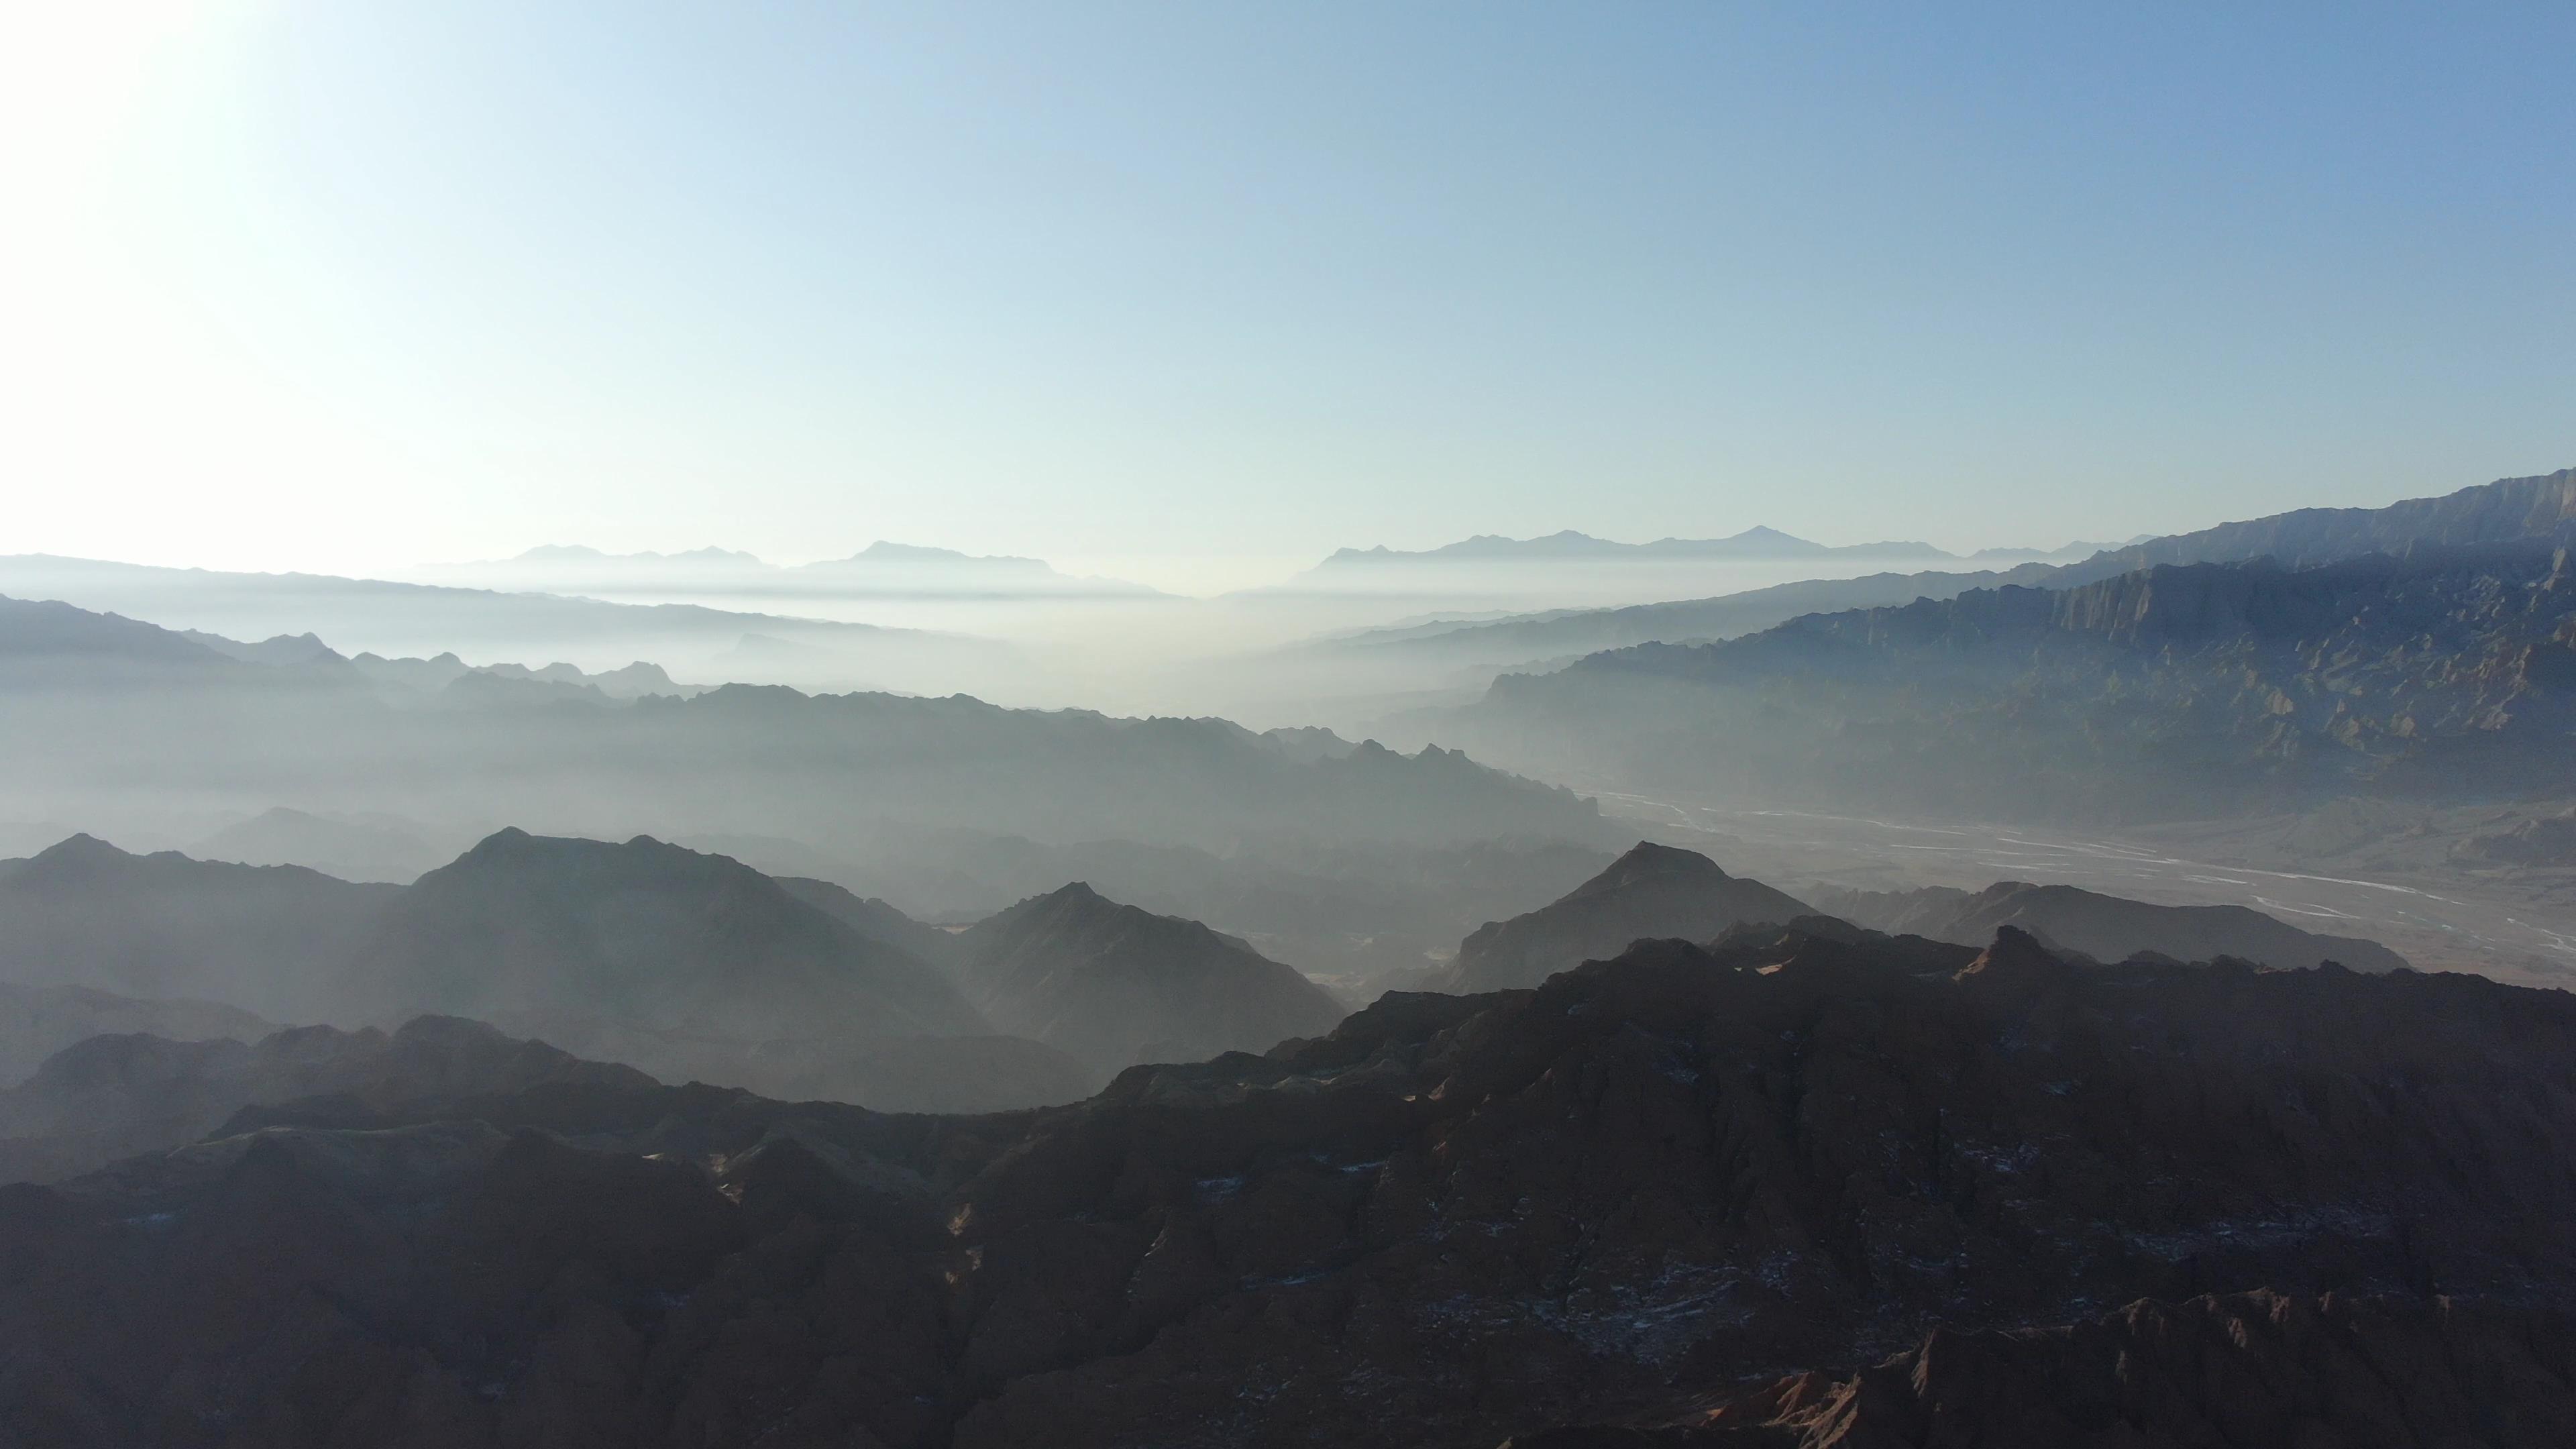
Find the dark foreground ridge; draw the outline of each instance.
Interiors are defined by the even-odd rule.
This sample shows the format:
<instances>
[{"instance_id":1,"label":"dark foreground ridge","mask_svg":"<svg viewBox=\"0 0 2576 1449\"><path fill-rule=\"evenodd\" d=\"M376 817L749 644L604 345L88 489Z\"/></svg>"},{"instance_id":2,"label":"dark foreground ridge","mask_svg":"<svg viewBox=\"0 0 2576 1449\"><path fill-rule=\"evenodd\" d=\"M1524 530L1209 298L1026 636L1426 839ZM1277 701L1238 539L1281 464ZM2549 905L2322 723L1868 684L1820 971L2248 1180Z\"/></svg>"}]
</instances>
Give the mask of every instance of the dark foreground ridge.
<instances>
[{"instance_id":1,"label":"dark foreground ridge","mask_svg":"<svg viewBox=\"0 0 2576 1449\"><path fill-rule=\"evenodd\" d=\"M2183 1400L2227 1366L2208 1315L2274 1312L2187 1299L2268 1289L2298 1304L2277 1334L2303 1368L2422 1343L2421 1381L2483 1416L2458 1421L2485 1444L2531 1444L2571 1412L2564 1313L2576 1289L2576 998L2464 977L2060 962L2015 930L1984 951L1796 926L1737 931L1711 948L1652 941L1529 989L1468 998L1392 994L1323 1037L1189 1067L1137 1067L1080 1105L985 1117L902 1117L707 1088L561 1079L486 1095L247 1112L204 1143L53 1187L0 1188L0 1425L44 1445L1483 1445L1561 1425L1664 1421L1795 1373L1820 1375L1744 1409L1745 1444L2042 1443L1914 1431L1948 1403L2063 1415L2085 1431L2046 1443L2412 1443L2331 1418L2342 1439L2191 1438L2148 1416L2124 1439L2096 1389L2166 1380ZM1793 1421L1839 1393L1857 1406L1841 1439ZM2101 1368L2124 1333L2146 1378Z\"/></svg>"},{"instance_id":2,"label":"dark foreground ridge","mask_svg":"<svg viewBox=\"0 0 2576 1449\"><path fill-rule=\"evenodd\" d=\"M1567 1428L1514 1437L1506 1449L1899 1449L1969 1443L1985 1449L2064 1449L2068 1446L2262 1445L2405 1449L2423 1445L2554 1446L2576 1441L2576 1333L2563 1315L2444 1299L2295 1298L2259 1291L2171 1304L2143 1301L2098 1319L2051 1329L1934 1334L1915 1349L1852 1375L1800 1374L1656 1426Z\"/></svg>"}]
</instances>

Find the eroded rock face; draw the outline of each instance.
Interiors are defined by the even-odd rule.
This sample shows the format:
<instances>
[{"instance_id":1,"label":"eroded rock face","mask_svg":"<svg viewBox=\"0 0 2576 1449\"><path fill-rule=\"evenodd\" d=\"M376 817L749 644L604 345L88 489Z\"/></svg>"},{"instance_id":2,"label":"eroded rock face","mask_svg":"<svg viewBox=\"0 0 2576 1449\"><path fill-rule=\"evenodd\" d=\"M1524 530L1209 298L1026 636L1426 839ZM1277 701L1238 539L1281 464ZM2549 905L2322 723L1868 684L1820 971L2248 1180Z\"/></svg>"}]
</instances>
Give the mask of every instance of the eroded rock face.
<instances>
[{"instance_id":1,"label":"eroded rock face","mask_svg":"<svg viewBox=\"0 0 2576 1449\"><path fill-rule=\"evenodd\" d=\"M1491 997L1390 996L1322 1039L1188 1067L1138 1068L1079 1106L986 1118L893 1117L714 1090L562 1083L439 1108L433 1120L354 1131L280 1124L52 1189L0 1190L0 1423L41 1425L50 1444L1490 1444L1535 1427L1648 1416L1709 1388L1870 1362L1948 1335L2087 1319L2109 1304L2269 1287L2287 1295L2456 1295L2542 1308L2576 1291L2576 998L2466 978L2137 965L2074 969L2013 931L1982 952L1796 930L1738 933L1717 953L1670 941ZM2547 1385L2497 1394L2546 1407Z\"/></svg>"},{"instance_id":2,"label":"eroded rock face","mask_svg":"<svg viewBox=\"0 0 2576 1449\"><path fill-rule=\"evenodd\" d=\"M1506 1449L1907 1449L1923 1445L1974 1445L1984 1449L2155 1449L2159 1446L2264 1445L2342 1449L2410 1449L2433 1444L2478 1444L2497 1449L2545 1449L2576 1442L2576 1323L2562 1313L2448 1299L2302 1297L2256 1292L2170 1303L2143 1300L2111 1314L2056 1328L1961 1333L1940 1329L1907 1353L1847 1375L1804 1373L1653 1427L1562 1428L1514 1436Z\"/></svg>"},{"instance_id":3,"label":"eroded rock face","mask_svg":"<svg viewBox=\"0 0 2576 1449\"><path fill-rule=\"evenodd\" d=\"M1895 607L1806 616L1759 633L1703 646L1653 644L1592 655L1551 674L1502 676L1485 699L1443 722L1487 758L1703 797L2015 819L2172 819L2302 807L2344 796L2402 798L2521 793L2563 775L2564 742L2576 719L2576 589L2568 588L2567 538L2378 554L2294 569L2269 560L2148 567L2074 587L1984 589Z\"/></svg>"}]
</instances>

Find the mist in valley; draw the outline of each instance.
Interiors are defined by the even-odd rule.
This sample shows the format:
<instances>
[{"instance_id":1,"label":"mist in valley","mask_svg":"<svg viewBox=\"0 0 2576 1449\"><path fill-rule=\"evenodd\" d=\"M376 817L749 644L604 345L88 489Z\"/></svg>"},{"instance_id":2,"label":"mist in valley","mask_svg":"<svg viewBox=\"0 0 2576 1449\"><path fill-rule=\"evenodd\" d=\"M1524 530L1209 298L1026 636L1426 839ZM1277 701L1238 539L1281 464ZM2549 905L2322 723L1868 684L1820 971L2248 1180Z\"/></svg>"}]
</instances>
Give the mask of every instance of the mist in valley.
<instances>
[{"instance_id":1,"label":"mist in valley","mask_svg":"<svg viewBox=\"0 0 2576 1449\"><path fill-rule=\"evenodd\" d=\"M1362 1446L2562 1446L2576 1432L2576 487L2563 285L2566 23L2527 17L1881 16L1650 6L1612 14L969 8L775 13L184 2L0 20L0 907L0 1448Z\"/></svg>"}]
</instances>

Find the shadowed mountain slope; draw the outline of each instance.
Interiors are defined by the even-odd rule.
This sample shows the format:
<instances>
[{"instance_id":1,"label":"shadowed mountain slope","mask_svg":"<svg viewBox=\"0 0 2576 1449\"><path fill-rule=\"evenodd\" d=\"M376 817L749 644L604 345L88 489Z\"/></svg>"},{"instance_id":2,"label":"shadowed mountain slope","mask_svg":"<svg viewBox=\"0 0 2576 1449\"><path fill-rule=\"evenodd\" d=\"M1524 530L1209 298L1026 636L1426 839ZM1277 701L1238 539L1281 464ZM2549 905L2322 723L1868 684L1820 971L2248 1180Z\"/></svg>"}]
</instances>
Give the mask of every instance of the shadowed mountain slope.
<instances>
[{"instance_id":1,"label":"shadowed mountain slope","mask_svg":"<svg viewBox=\"0 0 2576 1449\"><path fill-rule=\"evenodd\" d=\"M622 1027L757 1041L825 1030L893 1035L976 1035L988 1025L929 964L860 932L738 862L639 837L623 844L539 837L509 828L425 877L390 903L353 959L342 989L363 1014L419 1009L527 1023L612 1022Z\"/></svg>"},{"instance_id":2,"label":"shadowed mountain slope","mask_svg":"<svg viewBox=\"0 0 2576 1449\"><path fill-rule=\"evenodd\" d=\"M545 1085L629 1089L654 1085L652 1078L629 1067L583 1061L541 1042L513 1040L482 1022L421 1016L392 1032L303 1027L267 1033L249 1045L238 1039L179 1041L142 1033L95 1035L55 1053L25 1082L0 1092L0 1181L49 1180L85 1172L121 1157L183 1146L220 1127L245 1108L297 1101L308 1116L338 1112L360 1121L387 1112L439 1112L447 1102Z\"/></svg>"},{"instance_id":3,"label":"shadowed mountain slope","mask_svg":"<svg viewBox=\"0 0 2576 1449\"><path fill-rule=\"evenodd\" d=\"M881 899L860 896L832 882L791 876L773 877L786 893L835 917L862 936L900 950L920 960L943 966L951 962L957 946L954 934L915 920Z\"/></svg>"},{"instance_id":4,"label":"shadowed mountain slope","mask_svg":"<svg viewBox=\"0 0 2576 1449\"><path fill-rule=\"evenodd\" d=\"M2142 1392L2164 1381L2191 1407L2194 1364L2222 1367L2227 1327L2196 1308L2053 1347L2015 1338L1951 1365L1961 1335L2096 1318L2107 1304L2269 1288L2289 1299L2479 1297L2519 1349L2448 1308L2453 1327L2413 1338L2400 1308L2371 1341L2433 1354L2411 1381L2473 1394L2484 1424L2548 1424L2565 1400L2556 1329L2514 1314L2576 1294L2576 998L2460 977L2149 966L2068 967L2012 931L1962 969L1925 969L1922 954L1783 931L1771 949L1655 943L1524 990L1473 998L1391 995L1320 1039L1190 1067L1137 1068L1082 1105L992 1118L898 1118L696 1087L546 1086L350 1127L330 1110L262 1109L258 1128L54 1187L0 1190L0 1322L15 1324L0 1416L53 1446L198 1444L203 1424L248 1425L261 1444L567 1442L957 1446L1489 1444L1548 1425L1648 1416L1696 1393L1817 1368L1817 1403L1851 1370L1936 1336L1891 1403L2031 1401L2083 1413L2127 1334ZM2225 1305L2255 1343L2306 1338L2291 1361L2322 1374L2353 1340Z\"/></svg>"},{"instance_id":5,"label":"shadowed mountain slope","mask_svg":"<svg viewBox=\"0 0 2576 1449\"><path fill-rule=\"evenodd\" d=\"M1261 1051L1289 1038L1322 1035L1345 1014L1332 998L1300 973L1198 923L1106 900L1084 883L1019 903L957 937L958 974L972 999L1002 1028L1054 1045L1106 1076L1139 1062L1198 1060L1230 1051Z\"/></svg>"},{"instance_id":6,"label":"shadowed mountain slope","mask_svg":"<svg viewBox=\"0 0 2576 1449\"><path fill-rule=\"evenodd\" d=\"M2279 968L2305 968L2332 961L2355 970L2377 972L2407 968L2406 959L2383 945L2358 938L2306 932L2253 909L2233 905L2171 906L2135 901L2063 885L2000 882L1978 893L1937 886L1909 892L1839 891L1817 897L1819 908L1870 929L1966 944L1988 941L2004 925L2016 926L2053 945L2105 962L2147 954L2188 962L2228 957Z\"/></svg>"},{"instance_id":7,"label":"shadowed mountain slope","mask_svg":"<svg viewBox=\"0 0 2576 1449\"><path fill-rule=\"evenodd\" d=\"M1533 986L1556 973L1590 960L1614 957L1634 941L1649 939L1708 940L1740 924L1780 923L1815 914L1814 908L1757 881L1729 876L1703 854L1642 841L1597 876L1551 904L1508 921L1490 922L1464 939L1452 964L1434 979L1441 990L1474 992Z\"/></svg>"},{"instance_id":8,"label":"shadowed mountain slope","mask_svg":"<svg viewBox=\"0 0 2576 1449\"><path fill-rule=\"evenodd\" d=\"M172 852L135 856L86 835L75 835L28 859L0 863L0 979L28 985L82 986L136 996L215 999L277 1020L308 1016L379 910L399 893L397 886L352 884L296 866L259 867L197 860Z\"/></svg>"}]
</instances>

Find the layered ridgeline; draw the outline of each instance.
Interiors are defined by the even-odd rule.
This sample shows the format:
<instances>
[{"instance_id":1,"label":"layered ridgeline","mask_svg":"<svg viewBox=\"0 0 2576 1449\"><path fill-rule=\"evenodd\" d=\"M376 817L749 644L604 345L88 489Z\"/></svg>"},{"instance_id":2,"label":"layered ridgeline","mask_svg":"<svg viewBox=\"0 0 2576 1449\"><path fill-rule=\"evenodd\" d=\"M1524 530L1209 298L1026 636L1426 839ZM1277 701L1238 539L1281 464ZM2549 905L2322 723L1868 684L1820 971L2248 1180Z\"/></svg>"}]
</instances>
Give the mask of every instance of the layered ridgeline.
<instances>
[{"instance_id":1,"label":"layered ridgeline","mask_svg":"<svg viewBox=\"0 0 2576 1449\"><path fill-rule=\"evenodd\" d=\"M2230 958L2283 969L2312 967L2331 962L2360 972L2406 969L2406 959L2376 941L2304 931L2250 908L2231 905L2178 906L2150 904L2058 884L2000 882L1979 892L1938 886L1903 892L1833 891L1817 895L1818 907L1834 916L1871 930L1964 944L1988 941L2005 925L2021 929L2054 948L2110 963L2146 955L2188 961Z\"/></svg>"},{"instance_id":2,"label":"layered ridgeline","mask_svg":"<svg viewBox=\"0 0 2576 1449\"><path fill-rule=\"evenodd\" d=\"M49 600L241 640L265 640L272 656L287 653L286 642L324 630L345 647L397 659L456 651L469 657L654 659L688 677L720 676L748 665L758 672L731 675L834 688L868 687L931 690L986 688L1020 666L1016 651L995 641L934 632L677 603L640 604L512 589L468 588L331 576L166 568L40 555L0 556L0 594L16 599Z\"/></svg>"},{"instance_id":3,"label":"layered ridgeline","mask_svg":"<svg viewBox=\"0 0 2576 1449\"><path fill-rule=\"evenodd\" d=\"M418 1011L478 1017L592 1051L596 1035L610 1032L628 1051L683 1050L695 1038L754 1044L855 1031L896 1038L989 1035L990 1027L938 968L794 896L770 878L733 860L641 838L622 843L538 837L510 828L495 834L389 901L348 961L335 1015L368 1018Z\"/></svg>"},{"instance_id":4,"label":"layered ridgeline","mask_svg":"<svg viewBox=\"0 0 2576 1449\"><path fill-rule=\"evenodd\" d=\"M390 1033L372 1028L349 1033L321 1025L186 1041L144 1031L94 1035L62 1048L16 1085L0 1090L0 1181L50 1181L90 1171L129 1155L169 1151L211 1134L229 1135L250 1125L242 1113L291 1101L307 1120L338 1115L363 1123L384 1112L454 1111L486 1097L536 1089L620 1091L653 1085L652 1077L629 1067L585 1061L543 1043L511 1039L485 1023L423 1016Z\"/></svg>"},{"instance_id":5,"label":"layered ridgeline","mask_svg":"<svg viewBox=\"0 0 2576 1449\"><path fill-rule=\"evenodd\" d=\"M442 862L435 851L408 822L337 819L285 807L273 807L247 819L214 831L187 848L187 854L199 859L257 865L303 865L349 881L406 884Z\"/></svg>"},{"instance_id":6,"label":"layered ridgeline","mask_svg":"<svg viewBox=\"0 0 2576 1449\"><path fill-rule=\"evenodd\" d=\"M1591 839L1602 830L1592 803L1433 748L1407 757L1368 743L1321 752L1302 736L1266 737L1219 719L1126 719L1079 711L1007 710L966 697L927 699L883 694L807 695L789 689L730 686L687 698L519 698L544 682L493 680L459 708L400 706L346 660L259 665L149 625L47 603L0 602L0 792L23 818L96 818L102 809L259 812L283 800L323 803L342 818L556 822L591 835L760 833L827 847L894 822L1007 832L1042 840L1114 839L1231 848L1249 838L1316 836L1340 842L1429 844L1498 838Z\"/></svg>"},{"instance_id":7,"label":"layered ridgeline","mask_svg":"<svg viewBox=\"0 0 2576 1449\"><path fill-rule=\"evenodd\" d=\"M2561 538L2576 522L2576 469L2503 480L2376 509L2310 509L2114 546L2075 546L2052 554L1990 549L1975 556L1983 569L1932 569L1793 581L1711 597L1608 608L1569 608L1499 619L1453 620L1355 632L1306 649L1352 666L1452 671L1555 660L1642 644L1714 642L1768 629L1805 614L1903 606L1920 598L1947 599L1975 589L2018 586L2066 588L2159 564L2238 562L2266 556L2295 565L2318 564L2428 544L2465 545Z\"/></svg>"},{"instance_id":8,"label":"layered ridgeline","mask_svg":"<svg viewBox=\"0 0 2576 1449\"><path fill-rule=\"evenodd\" d=\"M1231 1051L1261 1051L1290 1038L1322 1035L1345 1015L1344 1008L1296 970L1194 920L1158 915L1106 899L1082 882L1017 904L957 937L957 972L970 997L1000 1029L1042 1040L1107 1077L1138 1063L1197 1061Z\"/></svg>"},{"instance_id":9,"label":"layered ridgeline","mask_svg":"<svg viewBox=\"0 0 2576 1449\"><path fill-rule=\"evenodd\" d=\"M187 1042L225 1039L256 1040L276 1030L276 1024L241 1008L203 1000L142 998L84 986L63 985L35 986L0 981L0 1086L21 1082L53 1054L97 1035L148 1034L168 1040Z\"/></svg>"},{"instance_id":10,"label":"layered ridgeline","mask_svg":"<svg viewBox=\"0 0 2576 1449\"><path fill-rule=\"evenodd\" d=\"M249 1129L62 1186L0 1191L0 1319L15 1325L0 1415L30 1441L70 1448L203 1442L206 1424L268 1444L561 1442L575 1425L601 1442L736 1445L1486 1444L1568 1423L1681 1417L1680 1399L1737 1400L1726 1445L1930 1443L1929 1421L1983 1444L2193 1442L2195 1405L2242 1443L2329 1442L2411 1446L2464 1423L2494 1446L2558 1444L2575 1408L2563 1305L2576 1290L2576 998L2463 977L2061 963L2015 931L1985 949L1745 931L1717 952L1663 942L1499 995L1390 997L1319 1038L1259 1056L1136 1071L1091 1102L1009 1118L900 1118L699 1088L551 1084L463 1103L269 1105L236 1120Z\"/></svg>"},{"instance_id":11,"label":"layered ridgeline","mask_svg":"<svg viewBox=\"0 0 2576 1449\"><path fill-rule=\"evenodd\" d=\"M426 1012L475 1017L674 1081L702 1078L793 1096L826 1096L900 1110L986 1110L1076 1099L1097 1085L1093 1072L1040 1043L1001 1034L965 1000L943 966L906 948L932 929L884 917L863 926L734 861L640 838L622 844L542 837L504 829L407 888L353 885L298 868L254 868L163 854L139 858L79 836L26 861L0 862L0 982L224 1002L281 1022L388 1023ZM162 1032L162 1024L141 1020L125 1029ZM256 1037L235 1021L221 1034Z\"/></svg>"},{"instance_id":12,"label":"layered ridgeline","mask_svg":"<svg viewBox=\"0 0 2576 1449\"><path fill-rule=\"evenodd\" d=\"M0 861L0 981L35 987L85 988L135 997L215 1000L278 1021L308 1020L334 995L339 974L379 915L401 892L395 886L353 884L298 866L257 867L194 859L171 851L135 856L87 835L75 835L27 859Z\"/></svg>"},{"instance_id":13,"label":"layered ridgeline","mask_svg":"<svg viewBox=\"0 0 2576 1449\"><path fill-rule=\"evenodd\" d=\"M1570 778L1735 802L1789 801L2007 818L2223 814L2332 794L2471 796L2529 790L2552 777L2576 718L2576 575L2565 547L2528 543L2433 546L2298 569L2271 562L2154 567L2071 589L1993 589L1896 608L1810 616L1756 635L1701 647L1649 646L1591 656L1554 675L1503 677L1484 701L1440 720L1440 732L1489 758Z\"/></svg>"},{"instance_id":14,"label":"layered ridgeline","mask_svg":"<svg viewBox=\"0 0 2576 1449\"><path fill-rule=\"evenodd\" d=\"M734 860L641 837L619 844L504 830L406 888L356 886L296 868L252 868L165 854L138 858L84 836L0 869L0 983L223 1001L287 1021L390 1023L423 1013L470 1017L677 1082L697 1077L789 1096L833 1097L893 1110L977 1111L1074 1100L1139 1060L1192 1060L1328 1031L1344 1009L1298 972L1194 921L1145 913L1073 885L953 936L825 881L774 879ZM165 1021L100 1010L100 1030L162 1030ZM258 1036L237 1012L218 1031L168 1034ZM64 1045L57 1030L29 1025L28 1041Z\"/></svg>"},{"instance_id":15,"label":"layered ridgeline","mask_svg":"<svg viewBox=\"0 0 2576 1449\"><path fill-rule=\"evenodd\" d=\"M1642 841L1597 876L1547 906L1504 921L1490 922L1465 938L1448 967L1434 975L1432 983L1445 992L1477 992L1531 986L1585 961L1613 957L1638 940L1711 940L1742 924L1783 924L1815 913L1813 908L1759 881L1729 876L1704 854Z\"/></svg>"}]
</instances>

